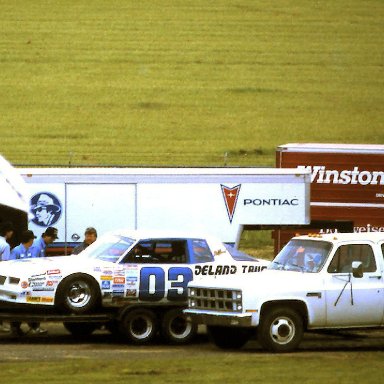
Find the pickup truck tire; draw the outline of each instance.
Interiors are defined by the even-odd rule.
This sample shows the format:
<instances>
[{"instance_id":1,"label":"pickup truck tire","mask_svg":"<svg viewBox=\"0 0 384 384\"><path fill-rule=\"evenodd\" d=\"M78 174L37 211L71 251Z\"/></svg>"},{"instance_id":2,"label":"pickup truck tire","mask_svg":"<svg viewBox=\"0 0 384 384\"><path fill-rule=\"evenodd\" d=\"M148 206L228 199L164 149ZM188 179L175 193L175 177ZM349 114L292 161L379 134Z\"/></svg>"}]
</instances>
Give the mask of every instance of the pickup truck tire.
<instances>
[{"instance_id":1,"label":"pickup truck tire","mask_svg":"<svg viewBox=\"0 0 384 384\"><path fill-rule=\"evenodd\" d=\"M59 285L57 290L55 303L57 307L65 312L78 314L91 313L100 305L100 290L96 281L90 276L78 273L65 278Z\"/></svg>"},{"instance_id":2,"label":"pickup truck tire","mask_svg":"<svg viewBox=\"0 0 384 384\"><path fill-rule=\"evenodd\" d=\"M161 335L168 343L173 344L185 344L191 341L195 336L197 332L197 326L188 316L183 313L182 309L171 309L165 313L162 319L161 324Z\"/></svg>"},{"instance_id":3,"label":"pickup truck tire","mask_svg":"<svg viewBox=\"0 0 384 384\"><path fill-rule=\"evenodd\" d=\"M244 346L254 333L253 329L247 328L240 328L217 326L207 326L208 332L211 339L216 346L222 349L238 349Z\"/></svg>"},{"instance_id":4,"label":"pickup truck tire","mask_svg":"<svg viewBox=\"0 0 384 384\"><path fill-rule=\"evenodd\" d=\"M261 321L258 330L258 339L263 348L273 352L289 352L297 348L303 336L303 318L294 310L287 307L275 307L262 315Z\"/></svg>"},{"instance_id":5,"label":"pickup truck tire","mask_svg":"<svg viewBox=\"0 0 384 384\"><path fill-rule=\"evenodd\" d=\"M153 340L157 333L158 327L158 322L157 317L154 311L144 308L137 308L127 312L123 317L119 325L120 332L124 336L131 342L135 344L143 344L148 343Z\"/></svg>"},{"instance_id":6,"label":"pickup truck tire","mask_svg":"<svg viewBox=\"0 0 384 384\"><path fill-rule=\"evenodd\" d=\"M100 325L101 324L94 323L78 322L80 323L72 322L64 322L63 324L66 330L70 332L73 336L80 338L90 336Z\"/></svg>"}]
</instances>

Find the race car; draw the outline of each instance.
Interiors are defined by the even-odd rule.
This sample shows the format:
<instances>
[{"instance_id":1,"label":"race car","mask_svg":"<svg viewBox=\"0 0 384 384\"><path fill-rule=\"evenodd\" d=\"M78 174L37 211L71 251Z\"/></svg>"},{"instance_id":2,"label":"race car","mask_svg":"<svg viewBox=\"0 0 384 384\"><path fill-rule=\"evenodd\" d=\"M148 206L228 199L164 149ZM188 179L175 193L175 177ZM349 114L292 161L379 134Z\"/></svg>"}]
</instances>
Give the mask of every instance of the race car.
<instances>
[{"instance_id":1,"label":"race car","mask_svg":"<svg viewBox=\"0 0 384 384\"><path fill-rule=\"evenodd\" d=\"M249 256L242 254L212 237L160 232L119 230L109 233L101 237L78 255L68 256L24 259L1 262L0 267L0 301L22 304L54 306L67 313L80 314L91 313L102 307L123 307L139 309L147 322L158 315L152 308L178 309L187 305L187 285L196 276L228 275L240 273L256 273L266 268L269 262L255 259ZM128 336L132 338L132 329Z\"/></svg>"}]
</instances>

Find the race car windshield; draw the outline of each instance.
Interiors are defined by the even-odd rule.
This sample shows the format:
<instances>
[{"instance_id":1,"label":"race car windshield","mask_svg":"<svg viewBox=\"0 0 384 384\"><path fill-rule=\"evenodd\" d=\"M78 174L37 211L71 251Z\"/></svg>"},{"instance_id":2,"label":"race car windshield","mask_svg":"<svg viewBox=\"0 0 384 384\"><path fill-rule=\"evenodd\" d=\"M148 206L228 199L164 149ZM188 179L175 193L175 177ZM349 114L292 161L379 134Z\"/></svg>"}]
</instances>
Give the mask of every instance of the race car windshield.
<instances>
[{"instance_id":1,"label":"race car windshield","mask_svg":"<svg viewBox=\"0 0 384 384\"><path fill-rule=\"evenodd\" d=\"M136 240L126 237L114 235L108 235L99 239L94 243L92 244L80 254L85 257L97 259L110 262L115 263L119 260L121 256L127 252L132 246Z\"/></svg>"},{"instance_id":2,"label":"race car windshield","mask_svg":"<svg viewBox=\"0 0 384 384\"><path fill-rule=\"evenodd\" d=\"M269 266L268 269L281 270L289 270L293 271L315 273L320 271L323 266L332 247L332 243L323 241L303 240L294 239L289 242L280 252L275 258Z\"/></svg>"}]
</instances>

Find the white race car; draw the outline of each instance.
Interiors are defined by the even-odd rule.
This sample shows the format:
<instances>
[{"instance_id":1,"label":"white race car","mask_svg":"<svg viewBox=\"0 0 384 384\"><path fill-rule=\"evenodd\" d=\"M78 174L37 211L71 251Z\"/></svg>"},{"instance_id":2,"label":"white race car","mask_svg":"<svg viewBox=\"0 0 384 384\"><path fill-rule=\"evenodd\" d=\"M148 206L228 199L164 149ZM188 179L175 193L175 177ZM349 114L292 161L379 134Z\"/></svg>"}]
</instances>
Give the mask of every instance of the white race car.
<instances>
[{"instance_id":1,"label":"white race car","mask_svg":"<svg viewBox=\"0 0 384 384\"><path fill-rule=\"evenodd\" d=\"M196 276L228 275L233 274L259 272L265 268L270 262L257 260L245 255L238 254L218 240L210 237L183 235L173 233L145 232L121 230L106 234L78 255L57 257L36 258L8 261L0 263L0 301L23 304L54 306L67 313L81 314L90 313L101 307L139 307L143 308L166 307L179 308L187 305L187 284Z\"/></svg>"}]
</instances>

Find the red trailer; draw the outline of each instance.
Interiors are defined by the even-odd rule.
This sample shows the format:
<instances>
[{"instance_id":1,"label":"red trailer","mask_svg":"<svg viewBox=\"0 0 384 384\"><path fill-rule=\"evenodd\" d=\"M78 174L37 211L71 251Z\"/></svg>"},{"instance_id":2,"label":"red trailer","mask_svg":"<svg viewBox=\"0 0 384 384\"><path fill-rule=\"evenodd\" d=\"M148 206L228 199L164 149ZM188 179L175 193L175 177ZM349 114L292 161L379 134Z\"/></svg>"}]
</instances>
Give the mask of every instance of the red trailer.
<instances>
[{"instance_id":1,"label":"red trailer","mask_svg":"<svg viewBox=\"0 0 384 384\"><path fill-rule=\"evenodd\" d=\"M289 144L278 146L276 153L276 168L292 168L307 169L311 171L311 190L310 205L311 225L306 228L300 228L276 231L274 235L276 251L291 237L296 233L321 232L384 232L384 145L336 144L322 144L304 143L302 144Z\"/></svg>"}]
</instances>

